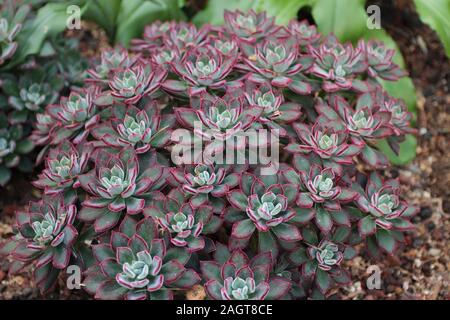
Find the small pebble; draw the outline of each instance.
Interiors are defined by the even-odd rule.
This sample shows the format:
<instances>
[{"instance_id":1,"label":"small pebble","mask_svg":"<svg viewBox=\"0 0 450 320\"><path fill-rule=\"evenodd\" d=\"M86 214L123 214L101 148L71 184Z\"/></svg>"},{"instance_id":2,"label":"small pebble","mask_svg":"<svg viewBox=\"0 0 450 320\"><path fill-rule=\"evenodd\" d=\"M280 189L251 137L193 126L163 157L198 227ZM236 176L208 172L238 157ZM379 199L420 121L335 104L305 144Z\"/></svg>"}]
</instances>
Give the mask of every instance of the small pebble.
<instances>
[{"instance_id":1,"label":"small pebble","mask_svg":"<svg viewBox=\"0 0 450 320\"><path fill-rule=\"evenodd\" d=\"M441 250L436 248L432 248L429 250L429 254L433 256L438 256L441 252Z\"/></svg>"},{"instance_id":2,"label":"small pebble","mask_svg":"<svg viewBox=\"0 0 450 320\"><path fill-rule=\"evenodd\" d=\"M424 220L430 218L432 214L432 211L430 207L422 207L419 214L422 219Z\"/></svg>"}]
</instances>

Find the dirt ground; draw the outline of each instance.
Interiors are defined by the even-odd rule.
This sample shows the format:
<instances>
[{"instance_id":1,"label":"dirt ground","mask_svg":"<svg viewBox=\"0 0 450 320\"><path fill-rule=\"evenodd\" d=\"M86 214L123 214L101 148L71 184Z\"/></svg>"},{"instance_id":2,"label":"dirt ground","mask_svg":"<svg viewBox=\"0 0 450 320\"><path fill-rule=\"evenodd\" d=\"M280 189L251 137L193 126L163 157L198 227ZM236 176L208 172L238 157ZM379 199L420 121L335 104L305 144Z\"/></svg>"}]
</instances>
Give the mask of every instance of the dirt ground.
<instances>
[{"instance_id":1,"label":"dirt ground","mask_svg":"<svg viewBox=\"0 0 450 320\"><path fill-rule=\"evenodd\" d=\"M334 298L341 299L449 299L450 267L450 157L448 152L450 129L450 63L436 34L429 28L421 23L409 0L390 1L367 1L381 6L382 25L397 42L406 61L408 71L416 87L418 99L417 127L419 131L418 139L417 158L408 166L392 168L388 174L394 177L399 177L403 186L403 196L411 202L420 206L420 212L414 219L418 229L408 236L408 243L396 256L388 257L382 261L371 261L365 253L361 252L349 265L354 281L352 285L335 291ZM0 240L9 237L12 233L13 214L16 209L39 195L38 191L33 189L29 183L30 177L18 176L13 185L0 192ZM8 261L0 261L0 299L24 299L43 298L33 286L30 270L11 278L6 275ZM378 290L368 290L365 283L368 276L366 272L368 265L377 264L382 272L382 288ZM68 291L60 290L46 296L47 299L81 299L87 296L81 291ZM100 38L102 44L106 45L102 34L95 30L86 36L87 41ZM88 45L84 50L89 56L96 55Z\"/></svg>"},{"instance_id":2,"label":"dirt ground","mask_svg":"<svg viewBox=\"0 0 450 320\"><path fill-rule=\"evenodd\" d=\"M353 285L339 290L337 297L343 299L450 299L449 285L450 281L450 161L449 149L450 125L450 63L436 34L428 27L422 23L408 0L389 1L369 1L380 6L382 14L382 25L396 41L401 50L411 77L416 87L418 100L417 127L419 131L417 153L416 159L408 166L392 168L390 175L399 177L403 187L403 196L411 202L420 206L420 212L414 219L418 229L408 237L408 245L401 249L398 255L388 258L384 261L372 261L364 254L358 257L349 264L354 281ZM368 290L365 284L368 276L366 272L368 265L377 264L382 272L382 290Z\"/></svg>"}]
</instances>

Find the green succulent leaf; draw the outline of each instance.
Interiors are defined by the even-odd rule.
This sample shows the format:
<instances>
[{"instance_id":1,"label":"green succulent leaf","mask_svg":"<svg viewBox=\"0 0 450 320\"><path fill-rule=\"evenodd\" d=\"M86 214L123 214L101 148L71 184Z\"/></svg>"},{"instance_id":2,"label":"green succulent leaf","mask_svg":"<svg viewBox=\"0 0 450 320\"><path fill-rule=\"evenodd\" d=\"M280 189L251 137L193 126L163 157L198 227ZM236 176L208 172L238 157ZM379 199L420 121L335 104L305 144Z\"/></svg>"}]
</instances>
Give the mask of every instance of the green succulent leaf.
<instances>
[{"instance_id":1,"label":"green succulent leaf","mask_svg":"<svg viewBox=\"0 0 450 320\"><path fill-rule=\"evenodd\" d=\"M393 254L396 247L396 242L394 238L389 231L385 230L378 230L376 234L377 241L379 246L387 252L392 255Z\"/></svg>"}]
</instances>

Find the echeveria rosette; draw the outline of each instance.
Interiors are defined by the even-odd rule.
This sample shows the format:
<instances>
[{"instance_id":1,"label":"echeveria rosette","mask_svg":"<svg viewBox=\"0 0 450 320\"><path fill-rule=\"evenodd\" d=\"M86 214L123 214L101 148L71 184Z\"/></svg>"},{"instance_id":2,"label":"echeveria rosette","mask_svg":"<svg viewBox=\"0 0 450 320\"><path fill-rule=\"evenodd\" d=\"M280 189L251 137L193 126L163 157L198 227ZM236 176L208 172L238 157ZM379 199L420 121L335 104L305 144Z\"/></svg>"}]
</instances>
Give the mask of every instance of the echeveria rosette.
<instances>
[{"instance_id":1,"label":"echeveria rosette","mask_svg":"<svg viewBox=\"0 0 450 320\"><path fill-rule=\"evenodd\" d=\"M141 39L131 39L131 50L146 55L153 53L157 49L161 47L165 46L165 40L167 39L167 35L172 28L176 28L178 24L173 21L157 21L153 23L145 26L143 34Z\"/></svg>"},{"instance_id":2,"label":"echeveria rosette","mask_svg":"<svg viewBox=\"0 0 450 320\"><path fill-rule=\"evenodd\" d=\"M54 127L54 120L49 114L45 113L37 113L36 116L35 125L34 123L35 128L31 134L30 139L34 144L39 145L45 145L49 143L52 139L51 132Z\"/></svg>"},{"instance_id":3,"label":"echeveria rosette","mask_svg":"<svg viewBox=\"0 0 450 320\"><path fill-rule=\"evenodd\" d=\"M339 233L335 232L331 237L325 237L320 240L315 232L308 228L308 239L304 240L306 246L300 246L287 253L287 260L291 266L298 266L301 273L297 275L301 291L306 292L317 299L326 299L331 289L337 286L343 286L351 284L351 277L349 272L343 268L342 261L351 259L357 254L353 248L333 239Z\"/></svg>"},{"instance_id":4,"label":"echeveria rosette","mask_svg":"<svg viewBox=\"0 0 450 320\"><path fill-rule=\"evenodd\" d=\"M16 153L17 142L18 138L21 138L21 133L23 130L21 125L17 125L15 126L8 126L0 129L0 165L4 166L7 168L11 168L17 166L20 160L20 158Z\"/></svg>"},{"instance_id":5,"label":"echeveria rosette","mask_svg":"<svg viewBox=\"0 0 450 320\"><path fill-rule=\"evenodd\" d=\"M238 249L230 252L227 248L218 243L218 248L215 253L215 261L201 261L200 266L203 278L206 280L205 287L207 293L210 299L217 300L274 300L283 298L287 293L291 287L290 281L278 276L271 276L272 266L272 258L270 253L260 253L256 255L251 259L242 251Z\"/></svg>"},{"instance_id":6,"label":"echeveria rosette","mask_svg":"<svg viewBox=\"0 0 450 320\"><path fill-rule=\"evenodd\" d=\"M302 95L311 94L312 88L305 77L301 73L306 71L312 66L313 60L311 56L300 54L298 46L295 40L291 38L285 39L273 39L271 38L259 43L255 47L241 42L242 50L245 52L244 63L237 66L244 71L252 71L246 76L249 81L260 84L269 83L274 87L283 88L288 88L298 94Z\"/></svg>"},{"instance_id":7,"label":"echeveria rosette","mask_svg":"<svg viewBox=\"0 0 450 320\"><path fill-rule=\"evenodd\" d=\"M306 124L297 122L293 124L294 129L300 141L300 145L295 139L289 144L285 148L286 151L292 153L308 153L312 152L318 155L322 160L325 167L334 168L335 172L342 173L342 165L349 165L353 164L353 157L360 153L363 145L355 144L351 142L348 142L348 132L335 123L327 123L325 124L318 121L311 127Z\"/></svg>"},{"instance_id":8,"label":"echeveria rosette","mask_svg":"<svg viewBox=\"0 0 450 320\"><path fill-rule=\"evenodd\" d=\"M330 125L330 123L340 126L348 132L352 143L362 147L359 157L366 163L376 168L382 168L388 166L389 163L387 157L376 148L376 141L392 136L393 132L392 125L390 124L391 116L390 112L382 109L377 105L367 105L363 104L365 99L362 95L353 109L343 97L335 96L330 99L330 107L323 103L318 103L315 108L321 115L318 121L323 123L323 125ZM370 95L369 92L363 95Z\"/></svg>"},{"instance_id":9,"label":"echeveria rosette","mask_svg":"<svg viewBox=\"0 0 450 320\"><path fill-rule=\"evenodd\" d=\"M124 148L120 153L104 150L96 154L95 161L95 167L89 172L78 177L80 186L91 196L82 202L83 207L79 214L79 219L89 222L93 222L95 231L99 233L113 228L119 221L124 211L130 215L135 215L141 213L145 205L148 194L152 187L158 187L166 181L162 177L163 173L163 169L155 163L146 160L139 162L138 157L134 149L130 148Z\"/></svg>"},{"instance_id":10,"label":"echeveria rosette","mask_svg":"<svg viewBox=\"0 0 450 320\"><path fill-rule=\"evenodd\" d=\"M239 88L229 89L223 97L213 96L208 93L203 93L199 98L199 108L175 108L175 114L180 124L189 129L193 129L196 136L201 137L209 141L214 145L214 140L217 140L218 147L223 147L222 142L232 137L249 129L260 116L263 109L257 106L247 106ZM190 105L194 105L194 100ZM199 123L202 127L197 127ZM238 145L237 147L244 147Z\"/></svg>"},{"instance_id":11,"label":"echeveria rosette","mask_svg":"<svg viewBox=\"0 0 450 320\"><path fill-rule=\"evenodd\" d=\"M121 69L114 72L108 83L111 90L103 93L102 96L106 96L110 94L114 100L128 104L135 104L144 97L149 95L157 91L167 75L166 69L154 67L151 64L137 63L132 66L125 69Z\"/></svg>"},{"instance_id":12,"label":"echeveria rosette","mask_svg":"<svg viewBox=\"0 0 450 320\"><path fill-rule=\"evenodd\" d=\"M293 158L293 168L288 167L283 169L281 173L287 182L294 185L300 185L300 190L296 202L298 207L294 208L296 215L295 221L303 225L313 220L323 234L329 234L335 226L351 227L351 221L347 205L353 202L359 194L351 189L351 181L350 176L346 173L338 174L331 168L327 168L323 167L321 159L315 154L296 154Z\"/></svg>"},{"instance_id":13,"label":"echeveria rosette","mask_svg":"<svg viewBox=\"0 0 450 320\"><path fill-rule=\"evenodd\" d=\"M313 277L316 287L322 294L326 296L327 292L334 286L334 282L343 285L350 283L350 276L347 271L341 269L341 263L344 259L344 252L343 247L327 239L323 239L319 244L315 245L310 244L306 250L307 256L311 259L302 265L302 272L305 277Z\"/></svg>"},{"instance_id":14,"label":"echeveria rosette","mask_svg":"<svg viewBox=\"0 0 450 320\"><path fill-rule=\"evenodd\" d=\"M354 188L360 193L356 199L356 203L359 209L365 213L369 213L369 215L364 216L358 221L358 228L359 232L362 237L369 237L367 241L377 242L378 246L390 254L394 253L399 243L404 241L402 232L415 229L410 220L419 211L417 207L409 205L400 199L401 192L399 182L396 178L384 181L378 173L374 172L368 178L364 185L355 183Z\"/></svg>"},{"instance_id":15,"label":"echeveria rosette","mask_svg":"<svg viewBox=\"0 0 450 320\"><path fill-rule=\"evenodd\" d=\"M112 105L112 119L96 126L91 130L92 136L99 140L103 141L105 145L116 148L133 147L138 154L146 153L151 149L160 149L166 146L170 140L172 131L170 128L174 127L175 118L168 115L161 115L158 108L156 101L153 100L145 105L142 110L131 105L126 106L122 105Z\"/></svg>"},{"instance_id":16,"label":"echeveria rosette","mask_svg":"<svg viewBox=\"0 0 450 320\"><path fill-rule=\"evenodd\" d=\"M309 72L312 74L322 79L323 79L322 87L325 92L335 92L341 90L347 90L353 88L353 81L355 77L366 70L367 66L362 48L353 48L352 44L341 45L334 36L329 36L324 43L322 43L317 49L310 45L309 50L315 59L313 65Z\"/></svg>"},{"instance_id":17,"label":"echeveria rosette","mask_svg":"<svg viewBox=\"0 0 450 320\"><path fill-rule=\"evenodd\" d=\"M178 49L178 48L175 47L164 46L156 48L155 47L154 51L150 57L151 60L154 65L160 66L166 70L171 70L171 65L174 63L178 63L181 59L182 55Z\"/></svg>"},{"instance_id":18,"label":"echeveria rosette","mask_svg":"<svg viewBox=\"0 0 450 320\"><path fill-rule=\"evenodd\" d=\"M226 195L228 191L238 185L239 181L239 175L243 169L239 166L220 165L208 164L195 164L191 165L186 165L181 169L173 168L170 171L177 185L179 185L186 194L190 196L189 200L193 207L195 208L208 203L212 205L215 213L221 213L224 209L226 205L222 199Z\"/></svg>"},{"instance_id":19,"label":"echeveria rosette","mask_svg":"<svg viewBox=\"0 0 450 320\"><path fill-rule=\"evenodd\" d=\"M301 171L299 173L302 183L305 188L305 192L300 192L297 205L303 208L310 208L315 204L319 204L329 211L341 211L341 203L348 203L353 201L358 194L341 182L341 178L330 168L324 168L316 164L311 164L309 172Z\"/></svg>"},{"instance_id":20,"label":"echeveria rosette","mask_svg":"<svg viewBox=\"0 0 450 320\"><path fill-rule=\"evenodd\" d=\"M210 30L210 25L205 25L198 29L193 23L179 22L181 23L171 25L168 31L167 44L171 47L177 48L181 52L187 51L190 47L194 47L203 44L203 42Z\"/></svg>"},{"instance_id":21,"label":"echeveria rosette","mask_svg":"<svg viewBox=\"0 0 450 320\"><path fill-rule=\"evenodd\" d=\"M44 83L32 83L26 87L21 87L18 96L10 96L9 101L10 105L17 110L20 111L24 110L35 111L43 110L46 105L54 103L58 97L58 93L54 91L50 84Z\"/></svg>"},{"instance_id":22,"label":"echeveria rosette","mask_svg":"<svg viewBox=\"0 0 450 320\"><path fill-rule=\"evenodd\" d=\"M44 65L37 67L37 66L18 76L11 74L2 73L2 91L6 96L2 99L7 99L8 103L12 110L9 114L9 120L11 124L20 123L24 123L35 118L32 115L39 112L43 112L45 107L49 104L53 104L58 100L60 92L63 88L64 82L60 74L57 73L57 69L53 69L49 66Z\"/></svg>"},{"instance_id":23,"label":"echeveria rosette","mask_svg":"<svg viewBox=\"0 0 450 320\"><path fill-rule=\"evenodd\" d=\"M390 127L393 131L396 136L402 136L406 134L412 134L417 131L411 127L411 123L413 116L411 112L409 112L403 100L394 98L389 96L385 94L384 102L381 106L380 110L386 112L390 113L390 118L389 123Z\"/></svg>"},{"instance_id":24,"label":"echeveria rosette","mask_svg":"<svg viewBox=\"0 0 450 320\"><path fill-rule=\"evenodd\" d=\"M295 20L291 20L288 24L286 28L287 32L293 37L295 38L300 46L303 47L310 45L315 46L319 41L321 37L320 32L319 34L315 25L310 25L308 21L306 20L299 21Z\"/></svg>"},{"instance_id":25,"label":"echeveria rosette","mask_svg":"<svg viewBox=\"0 0 450 320\"><path fill-rule=\"evenodd\" d=\"M222 223L223 220L213 214L213 208L208 205L202 205L194 209L190 203L185 202L185 195L180 189L173 189L163 201L158 201L144 209L144 215L153 217L159 224L164 229L164 233L169 234L170 240L173 245L179 247L186 247L190 253L204 249L212 250L214 247L214 243L203 235L216 233Z\"/></svg>"},{"instance_id":26,"label":"echeveria rosette","mask_svg":"<svg viewBox=\"0 0 450 320\"><path fill-rule=\"evenodd\" d=\"M207 39L208 43L215 48L224 55L226 56L230 55L231 56L239 56L240 52L240 49L237 41L234 39L227 38L224 34L221 34L220 31L218 36L209 36Z\"/></svg>"},{"instance_id":27,"label":"echeveria rosette","mask_svg":"<svg viewBox=\"0 0 450 320\"><path fill-rule=\"evenodd\" d=\"M94 101L101 90L98 86L92 86L78 91L72 91L68 97L61 97L59 105L49 105L46 109L46 114L50 115L55 120L55 124L53 128L50 132L52 136L51 144L58 144L67 139L70 139L73 143L77 144L87 137L91 128L100 120L100 116L97 111L97 107Z\"/></svg>"},{"instance_id":28,"label":"echeveria rosette","mask_svg":"<svg viewBox=\"0 0 450 320\"><path fill-rule=\"evenodd\" d=\"M250 173L243 173L240 182L240 189L233 189L227 193L227 198L231 206L225 214L225 220L233 224L231 236L230 240L234 239L241 243L239 246L248 242L252 236L257 230L258 240L258 244L260 252L271 252L275 258L278 252L277 238L279 244L290 243L301 240L301 236L299 230L290 221L296 216L296 212L292 207L298 194L298 185L288 184L280 184L281 180L278 176L264 176L258 177Z\"/></svg>"},{"instance_id":29,"label":"echeveria rosette","mask_svg":"<svg viewBox=\"0 0 450 320\"><path fill-rule=\"evenodd\" d=\"M197 47L194 46L187 51L179 63L173 63L172 67L173 71L184 81L170 79L165 81L162 86L166 91L175 94L181 94L196 95L204 91L208 88L214 89L225 88L226 78L230 73L236 64L237 56L225 56L217 49L208 44L204 44Z\"/></svg>"},{"instance_id":30,"label":"echeveria rosette","mask_svg":"<svg viewBox=\"0 0 450 320\"><path fill-rule=\"evenodd\" d=\"M33 166L31 160L26 155L32 151L35 145L30 140L28 135L29 133L29 127L21 124L12 124L8 122L7 117L1 110L0 112L0 186L5 186L11 179L13 172L12 168L16 168L23 172L31 172Z\"/></svg>"},{"instance_id":31,"label":"echeveria rosette","mask_svg":"<svg viewBox=\"0 0 450 320\"><path fill-rule=\"evenodd\" d=\"M394 49L388 49L382 42L378 41L371 40L366 42L361 40L358 44L358 48L360 48L364 53L366 57L368 66L367 71L368 75L373 78L381 78L385 80L392 81L396 81L408 74L392 61L395 51Z\"/></svg>"},{"instance_id":32,"label":"echeveria rosette","mask_svg":"<svg viewBox=\"0 0 450 320\"><path fill-rule=\"evenodd\" d=\"M249 85L244 94L250 106L254 106L263 109L258 121L262 124L270 129L274 129L279 130L279 134L282 136L286 135L286 130L283 125L289 124L299 119L301 115L301 107L299 104L292 102L285 102L282 94L269 86L263 85L256 87Z\"/></svg>"},{"instance_id":33,"label":"echeveria rosette","mask_svg":"<svg viewBox=\"0 0 450 320\"><path fill-rule=\"evenodd\" d=\"M254 43L264 38L275 34L281 28L275 25L275 21L274 17L267 17L266 12L255 13L252 9L244 13L244 12L238 10L233 12L226 10L224 12L224 18L225 22L223 28L224 32L241 40L250 43Z\"/></svg>"},{"instance_id":34,"label":"echeveria rosette","mask_svg":"<svg viewBox=\"0 0 450 320\"><path fill-rule=\"evenodd\" d=\"M102 51L101 55L100 62L95 68L87 70L87 73L89 76L86 81L93 82L106 85L110 77L114 72L132 67L137 61L137 57L130 55L126 49L122 47L118 46L112 49Z\"/></svg>"},{"instance_id":35,"label":"echeveria rosette","mask_svg":"<svg viewBox=\"0 0 450 320\"><path fill-rule=\"evenodd\" d=\"M42 292L48 291L55 285L59 272L68 266L72 253L72 247L78 235L78 230L73 226L77 211L75 204L64 203L64 199L59 196L45 196L38 202L31 202L27 208L16 212L17 234L3 245L0 250L0 254L4 255L8 255L15 260L10 267L10 273L14 273L18 272L25 266L33 263L35 267L34 273L34 277L36 284Z\"/></svg>"},{"instance_id":36,"label":"echeveria rosette","mask_svg":"<svg viewBox=\"0 0 450 320\"><path fill-rule=\"evenodd\" d=\"M198 46L204 42L205 38L210 30L210 26L206 25L198 29L193 23L180 22L178 23L173 21L169 22L160 22L158 21L150 25L146 26L144 30L143 39L133 39L131 42L132 50L144 55L144 56L149 55L150 56L158 52L162 48L175 50L181 54L185 52L190 47Z\"/></svg>"},{"instance_id":37,"label":"echeveria rosette","mask_svg":"<svg viewBox=\"0 0 450 320\"><path fill-rule=\"evenodd\" d=\"M109 300L125 299L130 300L169 300L173 299L174 292L181 290L187 290L200 281L198 274L194 271L185 267L191 255L186 250L179 248L169 248L163 239L159 239L156 225L152 217L143 219L138 222L130 217L125 217L118 230L111 232L110 239L93 246L93 251L97 264L85 271L84 287L87 292L94 294L96 299Z\"/></svg>"},{"instance_id":38,"label":"echeveria rosette","mask_svg":"<svg viewBox=\"0 0 450 320\"><path fill-rule=\"evenodd\" d=\"M59 194L71 190L80 186L80 185L77 179L78 175L83 174L86 168L92 149L92 147L86 143L85 145L76 147L68 141L66 141L59 146L49 151L45 162L45 169L38 175L38 179L32 183L33 185L38 188L44 189L44 193L48 195Z\"/></svg>"},{"instance_id":39,"label":"echeveria rosette","mask_svg":"<svg viewBox=\"0 0 450 320\"><path fill-rule=\"evenodd\" d=\"M381 109L377 106L373 106L358 104L353 108L343 97L337 96L330 97L330 106L324 103L320 103L316 104L316 109L323 118L324 123L331 121L339 121L348 131L351 137L360 143L364 140L373 140L385 138L391 134L389 124L391 117L391 113Z\"/></svg>"}]
</instances>

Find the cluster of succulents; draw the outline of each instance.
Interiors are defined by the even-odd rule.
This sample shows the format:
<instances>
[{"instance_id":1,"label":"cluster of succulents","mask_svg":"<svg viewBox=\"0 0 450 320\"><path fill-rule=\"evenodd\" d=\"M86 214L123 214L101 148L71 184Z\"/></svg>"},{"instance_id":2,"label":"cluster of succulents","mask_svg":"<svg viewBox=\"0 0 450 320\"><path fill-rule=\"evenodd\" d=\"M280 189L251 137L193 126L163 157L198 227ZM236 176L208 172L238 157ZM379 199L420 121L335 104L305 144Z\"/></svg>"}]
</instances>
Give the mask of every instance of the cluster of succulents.
<instances>
[{"instance_id":1,"label":"cluster of succulents","mask_svg":"<svg viewBox=\"0 0 450 320\"><path fill-rule=\"evenodd\" d=\"M0 186L5 186L11 178L14 167L24 172L32 172L36 158L36 154L30 154L36 144L46 143L49 139L48 135L49 131L45 132L53 121L43 112L47 106L58 102L61 95L70 90L83 86L84 71L88 68L87 60L81 57L78 51L78 41L74 39L64 39L61 35L45 42L41 51L38 55L29 56L25 62L13 67L0 68L0 139ZM16 15L23 15L26 7L29 11L29 6L18 7ZM39 136L32 134L33 128L41 128ZM15 2L8 1L4 4L10 4Z\"/></svg>"},{"instance_id":2,"label":"cluster of succulents","mask_svg":"<svg viewBox=\"0 0 450 320\"><path fill-rule=\"evenodd\" d=\"M48 146L45 167L34 185L43 190L44 198L17 215L18 234L3 246L1 252L16 261L11 272L17 272L26 264L36 264L36 283L44 292L56 284L57 272L74 263L83 269L83 288L96 299L180 299L195 285L203 286L209 299L240 300L327 298L335 286L347 284L352 280L341 262L356 256L355 246L364 242L372 255L391 254L406 241L405 232L414 227L410 220L418 210L401 199L399 181L384 178L381 170L390 164L377 147L376 141L387 139L395 152L406 133L412 133L409 122L411 117L402 101L389 97L378 80L396 80L404 73L391 61L392 53L379 43L342 44L333 36L322 35L305 21L278 26L264 13L226 12L225 26L197 28L187 23L154 23L146 28L143 39L133 40L130 51L120 47L103 52L98 65L89 70L85 85L47 107L40 116L32 136L35 144ZM193 157L182 163L174 161L181 129L184 146L201 141L200 153L210 148L217 153L231 149L220 149L221 144L258 129L278 130L280 154L277 171L270 174L263 170L268 163L223 163L215 157ZM244 140L230 148L245 155L252 141ZM13 147L7 142L1 144L5 154ZM58 211L65 207L67 215Z\"/></svg>"}]
</instances>

